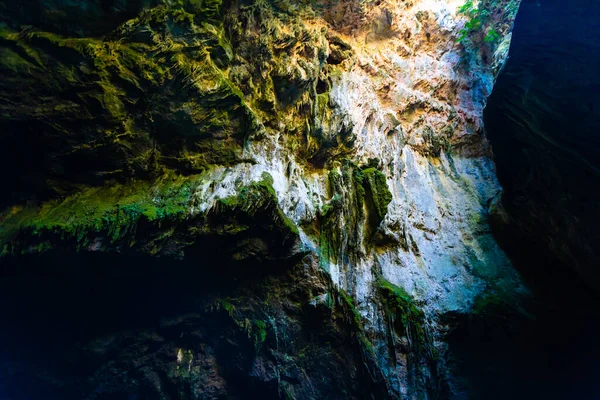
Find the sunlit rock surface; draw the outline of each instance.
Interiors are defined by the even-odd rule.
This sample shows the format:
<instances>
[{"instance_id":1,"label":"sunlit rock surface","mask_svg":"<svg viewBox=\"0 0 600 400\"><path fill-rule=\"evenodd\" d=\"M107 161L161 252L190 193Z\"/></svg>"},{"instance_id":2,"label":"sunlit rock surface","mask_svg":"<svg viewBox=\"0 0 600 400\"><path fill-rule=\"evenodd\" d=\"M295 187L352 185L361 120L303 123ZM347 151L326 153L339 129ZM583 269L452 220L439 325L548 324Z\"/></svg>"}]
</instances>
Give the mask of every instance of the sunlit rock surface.
<instances>
[{"instance_id":1,"label":"sunlit rock surface","mask_svg":"<svg viewBox=\"0 0 600 400\"><path fill-rule=\"evenodd\" d=\"M258 355L250 371L234 365L253 379L252 390L268 385L269 395L296 398L361 398L365 379L373 395L416 399L459 396L460 390L447 363L445 336L452 328L452 316L470 313L476 304L506 302L515 310L526 292L512 266L491 235L488 218L501 193L483 130L483 108L507 53L518 1L482 2L479 7L488 11L484 24L457 43L468 17L458 13L461 1L415 1L286 3L189 1L122 5L104 27L95 20L108 11L89 7L90 25L84 17L73 30L56 28L82 11L62 2L42 3L43 14L26 17L25 10L2 1L7 16L0 27L2 80L0 90L1 151L13 171L6 179L10 192L2 197L0 248L5 259L50 255L58 251L160 256L164 260L203 261L205 252L222 251L223 263L259 265L279 262L289 274L279 290L265 288L265 311L256 306L241 307L252 288L239 289L234 301L216 293L198 301L202 310L217 309L254 342ZM281 342L278 333L306 323L306 307L331 310L333 331L343 331L334 316L351 324L352 350L363 357L348 362L356 367L340 378L341 391L312 381L333 372L340 361L323 349L318 356L332 363L309 369L296 344L306 332L297 331ZM191 390L206 381L193 374L194 359L209 363L210 356L190 346L174 349L166 360L187 374L169 372L162 380L186 386L190 398L215 398L234 391L222 382L242 379L228 374L210 377L217 389L210 393ZM129 393L149 383L101 386L95 379L82 393ZM163 389L152 382L155 398L184 389ZM301 305L285 308L277 299L291 296ZM314 280L295 289L293 280ZM492 41L483 40L491 29L498 36ZM219 263L216 253L207 264Z\"/></svg>"}]
</instances>

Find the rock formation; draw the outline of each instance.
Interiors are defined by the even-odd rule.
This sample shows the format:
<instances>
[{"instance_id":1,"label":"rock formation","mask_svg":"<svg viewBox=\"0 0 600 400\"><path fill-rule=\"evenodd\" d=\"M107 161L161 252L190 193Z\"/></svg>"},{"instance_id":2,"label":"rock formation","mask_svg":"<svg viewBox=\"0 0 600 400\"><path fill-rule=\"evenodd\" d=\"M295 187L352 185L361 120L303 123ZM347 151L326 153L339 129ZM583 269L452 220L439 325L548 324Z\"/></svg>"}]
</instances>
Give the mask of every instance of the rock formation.
<instances>
[{"instance_id":1,"label":"rock formation","mask_svg":"<svg viewBox=\"0 0 600 400\"><path fill-rule=\"evenodd\" d=\"M489 220L501 195L483 128L483 109L507 54L518 0L480 1L476 24L456 0L322 1L311 2L214 0L73 2L57 1L1 2L0 149L6 190L0 199L0 241L9 327L4 341L13 345L3 369L12 382L0 386L12 398L161 399L188 398L386 398L433 399L463 396L466 389L453 371L447 338L463 316L493 307L520 312L528 291L491 234ZM43 341L33 333L48 328Z\"/></svg>"},{"instance_id":2,"label":"rock formation","mask_svg":"<svg viewBox=\"0 0 600 400\"><path fill-rule=\"evenodd\" d=\"M522 239L514 244L537 249L534 253L547 255L545 264L559 264L564 268L571 268L596 290L600 289L598 238L595 226L600 217L600 210L596 188L600 182L599 160L595 137L599 127L599 112L594 95L600 84L594 68L600 57L598 19L589 17L600 12L597 4L590 8L586 2L574 1L565 9L559 2L548 2L542 8L533 2L525 4L521 17L525 23L519 26L520 41L512 46L512 56L488 109L487 116L490 122L488 134L493 143L499 167L499 175L505 188L505 204L511 218L507 225L497 227L509 236L518 236ZM547 29L546 25L555 25L556 29ZM564 19L564 12L571 17Z\"/></svg>"}]
</instances>

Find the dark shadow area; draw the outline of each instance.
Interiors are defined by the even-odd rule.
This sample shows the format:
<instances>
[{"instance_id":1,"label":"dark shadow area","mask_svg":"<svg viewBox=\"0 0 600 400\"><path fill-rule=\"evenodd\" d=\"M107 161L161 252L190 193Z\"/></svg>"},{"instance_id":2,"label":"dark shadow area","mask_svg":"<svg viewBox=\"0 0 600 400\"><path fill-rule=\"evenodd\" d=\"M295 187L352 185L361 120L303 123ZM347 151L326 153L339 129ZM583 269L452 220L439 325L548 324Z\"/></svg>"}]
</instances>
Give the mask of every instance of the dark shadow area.
<instances>
[{"instance_id":1,"label":"dark shadow area","mask_svg":"<svg viewBox=\"0 0 600 400\"><path fill-rule=\"evenodd\" d=\"M80 1L58 0L1 0L0 5L0 23L12 24L16 20L24 24L37 26L56 31L62 34L84 36L84 35L99 36L107 34L121 23L135 16L141 9L160 3L155 0L131 0L127 1L117 0L102 0Z\"/></svg>"},{"instance_id":2,"label":"dark shadow area","mask_svg":"<svg viewBox=\"0 0 600 400\"><path fill-rule=\"evenodd\" d=\"M598 99L600 77L597 70L600 63L600 3L580 0L565 2L552 0L540 1L527 1L523 2L516 21L509 61L499 77L484 114L487 135L493 146L498 177L504 189L503 203L510 218L505 225L497 224L496 228L500 238L506 243L507 250L516 261L536 253L540 262L529 263L523 272L544 280L550 264L571 269L593 288L600 289L600 231L596 228L600 218L600 103Z\"/></svg>"},{"instance_id":3,"label":"dark shadow area","mask_svg":"<svg viewBox=\"0 0 600 400\"><path fill-rule=\"evenodd\" d=\"M352 318L347 317L347 306L335 300L329 305L310 304L310 298L333 290L329 278L294 260L228 262L218 247L179 261L165 257L131 256L115 253L55 252L37 256L21 256L4 262L0 271L0 398L4 400L38 400L122 399L133 400L186 399L265 399L296 398L388 398L383 378L371 360L363 357Z\"/></svg>"},{"instance_id":4,"label":"dark shadow area","mask_svg":"<svg viewBox=\"0 0 600 400\"><path fill-rule=\"evenodd\" d=\"M538 296L537 302L529 308L529 316L501 307L490 307L485 313L461 317L454 321L458 326L448 338L450 349L450 366L457 374L464 393L456 398L491 400L510 399L528 400L533 399L563 400L578 399L598 400L600 393L599 369L597 361L600 356L600 349L597 343L597 333L600 328L600 318L597 307L598 298L585 287L572 285L566 281L561 289L557 288L552 300Z\"/></svg>"},{"instance_id":5,"label":"dark shadow area","mask_svg":"<svg viewBox=\"0 0 600 400\"><path fill-rule=\"evenodd\" d=\"M600 399L600 368L597 361L600 356L597 333L600 328L600 299L598 293L600 279L599 234L597 226L600 221L600 104L598 100L600 81L597 69L600 62L600 3L591 1L524 0L517 16L509 59L497 82L484 114L486 131L494 152L498 177L504 189L503 202L504 210L493 214L493 227L497 238L533 292L534 300L529 309L531 319L506 309L490 310L485 314L464 318L450 339L455 365L465 377L465 386L471 388L474 399Z\"/></svg>"},{"instance_id":6,"label":"dark shadow area","mask_svg":"<svg viewBox=\"0 0 600 400\"><path fill-rule=\"evenodd\" d=\"M178 348L197 350L197 362L208 371L218 369L217 373L201 375L208 385L216 385L235 398L244 398L244 393L259 393L266 398L279 398L271 383L262 383L243 373L251 370L254 348L217 299L232 295L242 286L252 288L272 269L267 265L254 266L252 274L235 272L233 267L209 255L199 262L186 262L165 258L84 253L78 254L55 253L41 257L21 257L3 265L0 277L0 317L3 327L0 333L0 399L80 399L84 398L137 399L158 399L162 394L172 398L193 397L190 391L196 386L188 377L169 369L168 365L177 365ZM210 397L210 387L206 387L204 395Z\"/></svg>"}]
</instances>

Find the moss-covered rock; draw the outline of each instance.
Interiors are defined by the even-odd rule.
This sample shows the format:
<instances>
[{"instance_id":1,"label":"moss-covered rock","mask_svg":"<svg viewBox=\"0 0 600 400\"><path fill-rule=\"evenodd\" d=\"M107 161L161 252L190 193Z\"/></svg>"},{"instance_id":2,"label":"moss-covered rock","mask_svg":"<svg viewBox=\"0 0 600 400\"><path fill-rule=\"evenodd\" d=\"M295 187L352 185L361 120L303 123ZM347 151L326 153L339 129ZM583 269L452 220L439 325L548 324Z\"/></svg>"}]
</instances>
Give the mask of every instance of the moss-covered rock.
<instances>
[{"instance_id":1,"label":"moss-covered rock","mask_svg":"<svg viewBox=\"0 0 600 400\"><path fill-rule=\"evenodd\" d=\"M365 197L370 211L369 220L372 230L375 230L384 218L387 213L387 208L392 199L392 195L388 188L386 177L382 172L372 167L362 170L361 173L363 186L365 190Z\"/></svg>"},{"instance_id":2,"label":"moss-covered rock","mask_svg":"<svg viewBox=\"0 0 600 400\"><path fill-rule=\"evenodd\" d=\"M195 241L216 241L227 248L234 249L227 255L240 261L252 257L274 258L286 256L298 238L298 227L284 215L278 205L277 198L268 176L261 181L242 188L239 195L217 201L214 207L205 212L192 212L196 199L194 192L204 183L201 176L168 175L151 183L144 181L132 181L125 184L117 183L100 188L89 188L64 199L48 201L40 206L17 206L4 210L0 217L0 247L4 256L26 253L41 253L57 248L68 248L79 251L117 250L123 252L140 252L145 254L182 256L185 249L197 247ZM206 243L197 243L202 248Z\"/></svg>"},{"instance_id":3,"label":"moss-covered rock","mask_svg":"<svg viewBox=\"0 0 600 400\"><path fill-rule=\"evenodd\" d=\"M10 168L17 172L7 179L8 190L0 200L0 206L34 196L42 199L73 192L75 183L103 185L105 179L147 178L157 175L166 167L187 174L200 173L217 165L231 166L241 162L253 162L242 157L243 144L249 139L258 140L264 134L284 132L284 144L304 163L322 166L352 151L353 144L352 127L334 111L328 95L332 81L339 75L338 61L328 64L330 43L350 57L350 47L336 36L303 21L301 17L311 15L310 6L285 9L262 1L249 4L202 0L157 3L147 8L127 4L127 10L139 9L139 13L117 26L110 27L100 36L75 35L70 31L53 30L54 25L42 23L27 27L14 23L0 26L0 71L4 75L0 87L0 124L3 134L0 138L0 170ZM23 170L31 171L26 188L20 183ZM35 164L23 165L19 159L36 158ZM58 2L57 8L69 13L67 3ZM20 153L20 157L7 157L12 152ZM88 11L95 14L95 2Z\"/></svg>"},{"instance_id":4,"label":"moss-covered rock","mask_svg":"<svg viewBox=\"0 0 600 400\"><path fill-rule=\"evenodd\" d=\"M428 350L429 343L427 343L424 327L424 314L422 310L416 306L413 299L408 294L405 290L393 284L382 277L378 277L376 281L376 287L380 294L384 309L391 318L395 328L398 329L398 333L402 336L406 335L409 339L413 348L418 351Z\"/></svg>"},{"instance_id":5,"label":"moss-covered rock","mask_svg":"<svg viewBox=\"0 0 600 400\"><path fill-rule=\"evenodd\" d=\"M334 168L328 172L328 196L330 200L319 210L316 220L304 224L304 229L316 238L320 248L322 264L327 267L330 262L337 263L345 249L346 263L358 257L364 249L370 250L374 244L374 235L387 212L387 207L392 199L385 176L382 172L373 167L361 169L352 163L346 160L339 170Z\"/></svg>"},{"instance_id":6,"label":"moss-covered rock","mask_svg":"<svg viewBox=\"0 0 600 400\"><path fill-rule=\"evenodd\" d=\"M270 221L262 221L265 223L269 222L280 226L282 230L288 234L297 236L299 232L298 228L288 217L284 215L277 202L277 195L273 186L273 178L267 173L263 173L262 179L242 188L237 195L218 200L219 201L213 210L218 213L227 213L236 215L242 213L252 217L258 212L267 209L273 211Z\"/></svg>"},{"instance_id":7,"label":"moss-covered rock","mask_svg":"<svg viewBox=\"0 0 600 400\"><path fill-rule=\"evenodd\" d=\"M420 85L400 89L395 85L404 61L378 53L374 41L391 39L396 22L405 23L384 3L371 6L353 0L334 5L317 2L188 0L102 2L86 1L39 0L62 16L49 19L0 17L0 111L0 170L5 178L0 203L0 243L3 265L16 266L34 259L54 267L57 254L66 255L78 267L64 276L93 281L96 273L125 283L123 308L131 301L147 319L138 322L135 311L111 320L102 329L68 343L88 343L77 360L90 368L65 384L52 373L15 375L39 384L61 398L101 397L198 398L250 397L281 398L384 398L405 395L405 388L421 397L430 370L424 314L403 290L380 278L371 289L368 262L387 272L400 257L390 255L377 235L383 231L391 237L399 223L383 226L392 198L387 182L398 177L403 166L389 164L408 142L424 155L431 146L439 156L442 148L433 136L420 151L421 128L429 123L422 112L443 115L456 88L470 87L458 76L419 80L409 62L406 76ZM417 13L422 32L392 39L390 49L415 50L452 42L452 31L429 40L439 25ZM422 262L444 247L435 245L419 254L413 234L404 232L404 251L410 238L414 255ZM419 94L417 105L397 101L406 88ZM408 122L406 137L392 110L408 110L401 120ZM431 283L435 278L412 267L410 273ZM0 11L20 16L24 9L7 9L0 0ZM431 65L452 72L436 55ZM77 297L94 302L93 288ZM101 263L94 272L87 269L97 255ZM102 307L85 308L85 315L101 313ZM101 21L111 8L119 18ZM143 262L139 272L123 265ZM58 29L79 14L83 20ZM136 288L161 287L150 294ZM427 398L444 397L433 388ZM426 201L444 192L436 187ZM105 309L120 310L118 300ZM107 343L95 333L108 332ZM355 36L356 27L371 31ZM276 188L288 197L278 200ZM406 10L419 7L405 1ZM395 189L407 189L396 179ZM379 144L390 154L380 155ZM294 223L302 220L302 232Z\"/></svg>"},{"instance_id":8,"label":"moss-covered rock","mask_svg":"<svg viewBox=\"0 0 600 400\"><path fill-rule=\"evenodd\" d=\"M45 234L52 232L59 234L65 240L74 239L87 243L86 236L103 231L111 241L119 241L131 232L140 219L144 219L151 223L165 221L177 221L185 218L191 201L191 179L177 176L167 176L153 184L143 181L132 181L126 184L115 184L97 188L88 188L64 199L46 202L41 207L27 206L18 206L5 210L2 215L2 240L6 243L12 240L13 235L27 233L33 237L41 237Z\"/></svg>"},{"instance_id":9,"label":"moss-covered rock","mask_svg":"<svg viewBox=\"0 0 600 400\"><path fill-rule=\"evenodd\" d=\"M391 283L380 275L376 274L373 284L380 312L386 327L386 335L379 334L379 338L387 342L386 346L377 350L378 363L381 367L388 380L392 380L394 375L398 371L406 371L409 375L409 397L420 398L435 393L444 398L448 395L448 381L443 377L447 374L440 362L440 354L434 344L431 336L428 331L426 318L422 308L424 304L420 304L402 288Z\"/></svg>"},{"instance_id":10,"label":"moss-covered rock","mask_svg":"<svg viewBox=\"0 0 600 400\"><path fill-rule=\"evenodd\" d=\"M232 58L232 51L221 24L211 25L208 21L219 20L220 8L211 5L192 15L189 11L199 5L163 5L146 10L103 38L76 38L35 30L13 30L3 27L0 36L4 54L0 66L5 77L0 87L3 151L27 152L28 146L15 146L14 137L30 138L35 135L41 143L34 145L34 151L39 146L43 154L36 171L39 184L47 190L59 186L67 190L74 180L102 183L107 176L122 179L132 176L144 178L164 166L186 173L199 173L215 165L231 165L241 162L241 148L243 141L257 126L255 116L246 104L243 95L222 69ZM50 188L43 182L50 177L55 185ZM15 92L20 92L20 97L11 96ZM147 156L152 153L154 163Z\"/></svg>"}]
</instances>

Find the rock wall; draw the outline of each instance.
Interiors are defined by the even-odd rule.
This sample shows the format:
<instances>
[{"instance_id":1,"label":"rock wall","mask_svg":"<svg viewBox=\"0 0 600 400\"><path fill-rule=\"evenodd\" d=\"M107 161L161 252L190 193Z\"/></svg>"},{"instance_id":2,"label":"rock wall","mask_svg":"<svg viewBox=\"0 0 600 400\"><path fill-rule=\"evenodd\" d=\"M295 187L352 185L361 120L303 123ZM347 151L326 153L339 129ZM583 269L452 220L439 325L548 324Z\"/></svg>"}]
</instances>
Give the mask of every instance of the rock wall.
<instances>
[{"instance_id":1,"label":"rock wall","mask_svg":"<svg viewBox=\"0 0 600 400\"><path fill-rule=\"evenodd\" d=\"M548 2L543 5L527 2L524 6L518 31L520 39L512 48L512 57L491 100L486 116L490 122L488 134L493 143L499 168L499 176L506 189L504 200L510 220L498 227L509 238L517 236L521 238L513 244L515 257L530 252L519 250L520 246L538 250L531 253L547 254L541 276L547 275L551 265L559 269L571 269L596 291L600 288L600 281L597 271L598 261L596 223L599 219L598 196L592 188L598 187L599 172L596 139L598 128L598 111L594 97L599 84L593 68L600 58L598 47L598 20L587 15L596 15L599 10L598 5L589 6L581 2L572 2L567 9L557 2ZM557 26L549 30L548 25Z\"/></svg>"},{"instance_id":2,"label":"rock wall","mask_svg":"<svg viewBox=\"0 0 600 400\"><path fill-rule=\"evenodd\" d=\"M459 396L462 390L448 363L446 339L456 317L493 303L518 308L527 291L491 233L488 219L501 194L483 130L482 113L496 76L506 58L518 1L483 1L477 10L456 0L351 2L185 1L155 3L119 2L107 11L94 4L78 8L63 2L43 2L39 16L7 2L0 3L9 16L0 28L2 81L0 87L1 152L8 190L1 200L0 250L10 263L56 263L56 254L101 254L127 276L129 269L118 257L155 255L167 265L180 262L193 266L195 279L222 282L212 271L223 267L231 279L225 290L184 291L198 316L188 318L174 309L165 311L191 340L177 347L164 322L157 328L130 328L137 347L144 334L160 338L160 351L153 351L146 372L127 384L122 379L144 358L142 350L107 375L102 371L115 361L109 346L82 351L82 360L101 355L86 384L47 379L44 384L54 394L73 397L67 386L90 398L145 392L152 398L217 398L253 390L270 398L365 398L365 390L374 398L443 398ZM235 332L215 340L218 331L202 328L213 310L220 310L221 332ZM15 373L27 381L40 376L26 368ZM223 343L234 343L237 351L214 354ZM123 338L124 327L116 325L109 337ZM165 278L165 285L179 285L182 277ZM76 25L65 27L64 20L78 17ZM19 269L6 268L13 279ZM317 320L324 331L310 327ZM260 280L255 286L239 282ZM214 391L204 390L209 379ZM97 20L107 14L106 26Z\"/></svg>"}]
</instances>

